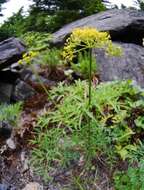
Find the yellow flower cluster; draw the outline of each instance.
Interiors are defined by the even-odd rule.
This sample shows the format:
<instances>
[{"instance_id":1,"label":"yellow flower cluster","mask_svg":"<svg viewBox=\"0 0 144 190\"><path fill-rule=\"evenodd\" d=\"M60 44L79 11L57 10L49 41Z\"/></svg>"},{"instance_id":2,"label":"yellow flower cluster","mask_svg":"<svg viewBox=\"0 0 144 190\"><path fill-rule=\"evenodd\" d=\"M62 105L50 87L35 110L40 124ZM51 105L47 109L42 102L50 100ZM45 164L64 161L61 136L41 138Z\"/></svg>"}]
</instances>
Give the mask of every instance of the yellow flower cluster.
<instances>
[{"instance_id":1,"label":"yellow flower cluster","mask_svg":"<svg viewBox=\"0 0 144 190\"><path fill-rule=\"evenodd\" d=\"M25 64L23 63L27 64L31 64L32 59L36 57L38 54L37 52L31 51L30 52L23 54L23 55L22 59L17 62L20 64Z\"/></svg>"},{"instance_id":2,"label":"yellow flower cluster","mask_svg":"<svg viewBox=\"0 0 144 190\"><path fill-rule=\"evenodd\" d=\"M110 39L110 35L106 32L99 32L97 29L93 28L86 27L84 28L77 28L73 30L71 35L70 36L66 41L63 52L63 56L65 60L72 61L77 52L87 49L96 48L104 48L108 54L113 55L120 55L121 53L121 51L119 47L113 45L111 40Z\"/></svg>"}]
</instances>

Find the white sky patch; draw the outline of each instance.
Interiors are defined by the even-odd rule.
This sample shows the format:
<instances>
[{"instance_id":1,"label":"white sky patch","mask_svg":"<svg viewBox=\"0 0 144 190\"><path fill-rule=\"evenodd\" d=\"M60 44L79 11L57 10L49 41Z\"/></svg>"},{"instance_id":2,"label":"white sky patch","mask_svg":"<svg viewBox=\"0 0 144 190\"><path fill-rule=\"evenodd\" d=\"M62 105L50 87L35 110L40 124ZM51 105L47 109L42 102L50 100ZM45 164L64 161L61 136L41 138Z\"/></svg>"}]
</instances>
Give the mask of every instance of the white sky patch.
<instances>
[{"instance_id":1,"label":"white sky patch","mask_svg":"<svg viewBox=\"0 0 144 190\"><path fill-rule=\"evenodd\" d=\"M128 7L135 6L136 6L135 0L110 0L111 3L118 5L118 7L121 7L121 3L122 4Z\"/></svg>"},{"instance_id":2,"label":"white sky patch","mask_svg":"<svg viewBox=\"0 0 144 190\"><path fill-rule=\"evenodd\" d=\"M32 1L30 0L9 0L8 2L3 4L2 9L3 7L2 14L5 16L1 17L0 18L0 23L1 23L9 17L13 15L13 13L15 13L22 7L24 7L24 11L27 11L29 7L32 3Z\"/></svg>"},{"instance_id":3,"label":"white sky patch","mask_svg":"<svg viewBox=\"0 0 144 190\"><path fill-rule=\"evenodd\" d=\"M5 19L6 20L9 17L13 15L13 13L16 13L22 6L24 7L24 11L27 11L29 7L32 3L32 0L9 0L9 2L8 2L4 4L3 3L3 7L2 14L5 16L1 17L0 18L0 23L3 23ZM119 6L120 8L121 4L125 4L123 5L130 7L128 6L133 6L137 5L133 2L136 0L110 0L110 2Z\"/></svg>"}]
</instances>

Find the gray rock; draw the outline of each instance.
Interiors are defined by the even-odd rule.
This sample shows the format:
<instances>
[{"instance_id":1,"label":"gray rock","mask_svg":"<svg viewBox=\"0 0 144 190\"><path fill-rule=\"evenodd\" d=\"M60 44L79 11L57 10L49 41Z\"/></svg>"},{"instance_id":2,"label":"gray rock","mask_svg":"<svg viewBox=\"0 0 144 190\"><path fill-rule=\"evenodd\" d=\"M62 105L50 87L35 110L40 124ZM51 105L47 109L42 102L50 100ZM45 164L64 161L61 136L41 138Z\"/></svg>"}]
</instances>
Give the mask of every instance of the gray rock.
<instances>
[{"instance_id":1,"label":"gray rock","mask_svg":"<svg viewBox=\"0 0 144 190\"><path fill-rule=\"evenodd\" d=\"M48 88L49 87L50 88L56 85L56 82L53 81L45 78L39 75L40 76L37 76L33 74L34 75L31 75L28 79L29 82L34 84L37 85L42 85L42 84Z\"/></svg>"},{"instance_id":2,"label":"gray rock","mask_svg":"<svg viewBox=\"0 0 144 190\"><path fill-rule=\"evenodd\" d=\"M41 69L39 64L34 64L29 67L25 67L20 70L20 78L25 81L29 80L29 78L34 74L32 73L37 73L38 74Z\"/></svg>"},{"instance_id":3,"label":"gray rock","mask_svg":"<svg viewBox=\"0 0 144 190\"><path fill-rule=\"evenodd\" d=\"M12 93L14 84L16 80L19 76L19 73L15 71L7 70L5 71L0 71L0 103L3 102L10 103Z\"/></svg>"},{"instance_id":4,"label":"gray rock","mask_svg":"<svg viewBox=\"0 0 144 190\"><path fill-rule=\"evenodd\" d=\"M16 82L13 93L12 94L12 100L17 101L21 101L26 100L26 99L31 97L32 96L36 94L36 91L29 85L25 82L21 80L18 79Z\"/></svg>"},{"instance_id":5,"label":"gray rock","mask_svg":"<svg viewBox=\"0 0 144 190\"><path fill-rule=\"evenodd\" d=\"M10 186L5 184L0 184L0 190L16 190L16 188L11 186L10 184Z\"/></svg>"},{"instance_id":6,"label":"gray rock","mask_svg":"<svg viewBox=\"0 0 144 190\"><path fill-rule=\"evenodd\" d=\"M132 10L126 9L120 10L116 9L112 9L107 11L92 15L76 21L66 25L59 30L53 34L53 38L52 43L54 45L63 45L64 42L67 36L71 33L74 28L83 27L92 27L96 28L100 31L109 31L111 36L112 40L118 41L129 42L133 42L137 44L142 44L142 39L144 32L144 11Z\"/></svg>"},{"instance_id":7,"label":"gray rock","mask_svg":"<svg viewBox=\"0 0 144 190\"><path fill-rule=\"evenodd\" d=\"M16 148L16 145L13 139L11 138L10 138L6 140L6 143L8 147L9 148L13 150L17 149Z\"/></svg>"},{"instance_id":8,"label":"gray rock","mask_svg":"<svg viewBox=\"0 0 144 190\"><path fill-rule=\"evenodd\" d=\"M0 70L1 70L11 65L16 62L21 58L23 53L27 51L26 50L24 44L21 43L23 42L19 42L21 41L15 38L10 38L1 42L0 43Z\"/></svg>"},{"instance_id":9,"label":"gray rock","mask_svg":"<svg viewBox=\"0 0 144 190\"><path fill-rule=\"evenodd\" d=\"M23 66L21 65L17 62L13 64L9 67L11 71L17 71L21 70Z\"/></svg>"},{"instance_id":10,"label":"gray rock","mask_svg":"<svg viewBox=\"0 0 144 190\"><path fill-rule=\"evenodd\" d=\"M11 95L12 95L13 85L9 83L6 83L0 82L0 103L4 102L2 103L6 102L4 103L10 103Z\"/></svg>"},{"instance_id":11,"label":"gray rock","mask_svg":"<svg viewBox=\"0 0 144 190\"><path fill-rule=\"evenodd\" d=\"M32 75L33 74L31 70L32 69L27 68L23 68L20 72L20 79L25 81L29 79Z\"/></svg>"},{"instance_id":12,"label":"gray rock","mask_svg":"<svg viewBox=\"0 0 144 190\"><path fill-rule=\"evenodd\" d=\"M122 53L121 57L111 57L105 54L103 50L93 50L93 53L96 57L98 68L98 72L102 81L111 81L116 80L131 79L135 81L136 81L136 83L142 87L144 87L144 47L139 46L139 45L123 43L117 43L118 45L122 47L122 49L123 53Z\"/></svg>"},{"instance_id":13,"label":"gray rock","mask_svg":"<svg viewBox=\"0 0 144 190\"><path fill-rule=\"evenodd\" d=\"M12 131L12 127L9 123L5 121L1 121L0 124L0 138L6 139L10 138Z\"/></svg>"},{"instance_id":14,"label":"gray rock","mask_svg":"<svg viewBox=\"0 0 144 190\"><path fill-rule=\"evenodd\" d=\"M9 188L7 185L1 184L0 185L0 190L8 190Z\"/></svg>"},{"instance_id":15,"label":"gray rock","mask_svg":"<svg viewBox=\"0 0 144 190\"><path fill-rule=\"evenodd\" d=\"M4 71L0 71L0 82L1 82L7 83L14 84L17 79L18 77L19 79L19 72L17 71L18 72L12 71L8 69L9 70Z\"/></svg>"},{"instance_id":16,"label":"gray rock","mask_svg":"<svg viewBox=\"0 0 144 190\"><path fill-rule=\"evenodd\" d=\"M43 77L38 74L37 73L37 77L36 75L32 73L31 69L27 68L25 68L21 70L20 75L20 79L24 81L29 84L31 84L31 85L36 87L37 88L38 86L39 90L41 88L42 90L42 87L43 89L42 84L47 88L49 89L50 88L56 85L56 82L53 81Z\"/></svg>"}]
</instances>

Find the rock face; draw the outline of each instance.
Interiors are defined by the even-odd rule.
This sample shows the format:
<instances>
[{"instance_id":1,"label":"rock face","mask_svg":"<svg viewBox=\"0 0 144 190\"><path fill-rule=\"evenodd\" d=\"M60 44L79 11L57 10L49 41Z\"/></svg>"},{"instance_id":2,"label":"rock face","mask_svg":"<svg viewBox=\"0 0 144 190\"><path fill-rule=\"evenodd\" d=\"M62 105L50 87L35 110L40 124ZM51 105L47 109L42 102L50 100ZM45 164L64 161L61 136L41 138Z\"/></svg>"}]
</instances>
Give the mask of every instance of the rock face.
<instances>
[{"instance_id":1,"label":"rock face","mask_svg":"<svg viewBox=\"0 0 144 190\"><path fill-rule=\"evenodd\" d=\"M137 44L142 44L142 38L144 35L144 12L135 10L130 10L126 9L122 10L113 9L108 11L107 11L90 16L71 23L65 26L53 34L53 39L52 44L57 45L62 45L64 42L66 38L71 32L74 28L81 27L92 27L96 28L101 31L107 31L110 33L112 40L116 41L136 43Z\"/></svg>"},{"instance_id":2,"label":"rock face","mask_svg":"<svg viewBox=\"0 0 144 190\"><path fill-rule=\"evenodd\" d=\"M144 11L133 10L125 9L121 10L113 9L107 11L90 16L71 23L65 26L53 34L54 37L52 43L54 45L63 45L66 39L70 34L74 28L83 27L92 27L96 28L100 31L109 31L112 41L116 43L122 47L122 53L121 57L109 57L105 54L103 50L93 50L93 53L96 57L98 68L98 73L100 77L101 81L111 81L116 80L131 79L133 80L142 87L144 87L144 47L142 47L142 40L144 37Z\"/></svg>"},{"instance_id":3,"label":"rock face","mask_svg":"<svg viewBox=\"0 0 144 190\"><path fill-rule=\"evenodd\" d=\"M0 70L1 70L11 65L19 60L24 52L26 51L24 44L21 43L18 39L14 38L10 38L1 42L0 43Z\"/></svg>"},{"instance_id":4,"label":"rock face","mask_svg":"<svg viewBox=\"0 0 144 190\"><path fill-rule=\"evenodd\" d=\"M0 93L1 91L0 98L0 103L3 102L5 102L10 103L12 99L12 101L19 101L24 100L30 97L35 94L35 92L33 88L23 81L19 80L21 76L21 70L22 70L21 66L19 66L17 62L22 56L26 51L25 45L19 40L16 38L10 38L1 42L0 43Z\"/></svg>"},{"instance_id":5,"label":"rock face","mask_svg":"<svg viewBox=\"0 0 144 190\"><path fill-rule=\"evenodd\" d=\"M111 57L105 54L103 50L93 50L93 52L96 57L98 68L98 72L102 81L111 81L116 80L131 79L135 81L142 87L144 87L144 48L138 45L125 43L117 43L122 49L122 55L119 57Z\"/></svg>"},{"instance_id":6,"label":"rock face","mask_svg":"<svg viewBox=\"0 0 144 190\"><path fill-rule=\"evenodd\" d=\"M0 98L0 103L3 102L11 103L10 102L12 93L14 86L14 84L16 80L19 76L18 71L20 68L20 67L16 62L21 58L23 53L26 52L26 49L23 43L19 40L15 38L10 38L1 42L0 43L0 93L1 91Z\"/></svg>"}]
</instances>

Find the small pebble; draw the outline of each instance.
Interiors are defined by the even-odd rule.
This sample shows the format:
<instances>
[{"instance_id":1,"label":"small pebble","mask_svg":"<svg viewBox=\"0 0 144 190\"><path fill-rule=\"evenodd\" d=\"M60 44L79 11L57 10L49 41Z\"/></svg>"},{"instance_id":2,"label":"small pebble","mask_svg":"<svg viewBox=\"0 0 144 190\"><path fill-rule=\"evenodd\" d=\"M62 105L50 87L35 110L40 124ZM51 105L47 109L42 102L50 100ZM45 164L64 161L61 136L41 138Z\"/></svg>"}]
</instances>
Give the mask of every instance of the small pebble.
<instances>
[{"instance_id":1,"label":"small pebble","mask_svg":"<svg viewBox=\"0 0 144 190\"><path fill-rule=\"evenodd\" d=\"M30 182L32 183L27 184L25 188L22 190L43 190L43 187L39 184L35 182Z\"/></svg>"},{"instance_id":2,"label":"small pebble","mask_svg":"<svg viewBox=\"0 0 144 190\"><path fill-rule=\"evenodd\" d=\"M7 185L0 184L0 190L9 190Z\"/></svg>"},{"instance_id":3,"label":"small pebble","mask_svg":"<svg viewBox=\"0 0 144 190\"><path fill-rule=\"evenodd\" d=\"M7 144L9 148L13 150L16 149L16 146L14 142L10 137L8 140L7 138L6 144Z\"/></svg>"}]
</instances>

